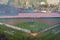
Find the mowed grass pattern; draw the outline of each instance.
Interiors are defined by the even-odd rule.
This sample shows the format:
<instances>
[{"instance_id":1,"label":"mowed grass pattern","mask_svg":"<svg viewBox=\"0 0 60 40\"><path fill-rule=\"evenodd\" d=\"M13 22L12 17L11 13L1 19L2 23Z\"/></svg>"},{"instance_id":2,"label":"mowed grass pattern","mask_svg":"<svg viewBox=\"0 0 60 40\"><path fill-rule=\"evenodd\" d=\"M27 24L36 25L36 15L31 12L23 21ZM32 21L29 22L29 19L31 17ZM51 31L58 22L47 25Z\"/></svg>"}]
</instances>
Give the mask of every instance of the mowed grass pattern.
<instances>
[{"instance_id":1,"label":"mowed grass pattern","mask_svg":"<svg viewBox=\"0 0 60 40\"><path fill-rule=\"evenodd\" d=\"M8 38L8 40L22 40L24 36L25 38L26 34L27 33L20 31L10 28L6 27L7 26L1 26L0 24L0 33L5 34L6 34L6 35ZM14 31L13 35L12 32L12 31ZM5 33L5 31L6 31L6 32ZM11 33L8 33L9 32Z\"/></svg>"},{"instance_id":2,"label":"mowed grass pattern","mask_svg":"<svg viewBox=\"0 0 60 40\"><path fill-rule=\"evenodd\" d=\"M16 23L15 26L19 27L30 30L33 32L37 32L49 27L51 25L40 22L24 22L22 23Z\"/></svg>"},{"instance_id":3,"label":"mowed grass pattern","mask_svg":"<svg viewBox=\"0 0 60 40\"><path fill-rule=\"evenodd\" d=\"M34 37L28 37L28 34L21 31L20 31L6 27L7 26L1 26L0 24L0 33L6 34L6 35L8 38L8 40L56 40L60 38L59 34L60 36L60 32L56 34L54 34L56 33L52 31L53 29L56 30L58 30L55 32L59 31L60 29L60 25L55 28L52 29L45 32L41 34L38 35L40 36L36 38ZM15 31L15 33L13 35L3 31L8 31L6 30L11 31Z\"/></svg>"}]
</instances>

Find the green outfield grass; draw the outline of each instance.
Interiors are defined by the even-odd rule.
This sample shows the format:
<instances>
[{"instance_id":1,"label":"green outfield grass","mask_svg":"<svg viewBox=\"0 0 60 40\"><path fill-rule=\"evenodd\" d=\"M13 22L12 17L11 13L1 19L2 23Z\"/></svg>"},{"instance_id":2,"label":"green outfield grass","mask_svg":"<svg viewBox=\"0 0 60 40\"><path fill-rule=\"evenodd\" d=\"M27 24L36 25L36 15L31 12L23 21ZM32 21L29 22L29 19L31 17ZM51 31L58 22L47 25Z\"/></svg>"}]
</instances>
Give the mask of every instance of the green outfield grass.
<instances>
[{"instance_id":1,"label":"green outfield grass","mask_svg":"<svg viewBox=\"0 0 60 40\"><path fill-rule=\"evenodd\" d=\"M34 18L0 18L0 22L6 22L12 20L23 20L30 19L34 20L34 19ZM60 22L60 18L35 18L36 19L39 20L53 20L59 22Z\"/></svg>"},{"instance_id":2,"label":"green outfield grass","mask_svg":"<svg viewBox=\"0 0 60 40\"><path fill-rule=\"evenodd\" d=\"M43 33L40 35L40 33L38 38L38 36L36 37L32 37L28 36L28 34L21 31L16 30L14 29L8 28L4 26L1 26L0 24L0 33L2 33L6 35L8 39L9 40L53 40L57 39L55 40L59 39L60 35L59 37L60 33L60 32L59 32L55 34L56 33L51 30L55 30L57 31L55 32L60 31L60 25L55 28L54 28ZM8 31L6 30L11 31L10 33L6 32L3 31ZM16 32L12 34L12 31Z\"/></svg>"},{"instance_id":3,"label":"green outfield grass","mask_svg":"<svg viewBox=\"0 0 60 40\"><path fill-rule=\"evenodd\" d=\"M26 32L25 34L24 32L13 29L9 28L5 26L1 26L0 24L0 33L5 33L8 38L10 40L19 40L24 39L22 38L26 36ZM7 32L5 32L5 31L6 31ZM12 32L13 31L15 32Z\"/></svg>"},{"instance_id":4,"label":"green outfield grass","mask_svg":"<svg viewBox=\"0 0 60 40\"><path fill-rule=\"evenodd\" d=\"M22 23L18 23L14 24L15 26L27 29L32 31L33 32L37 32L49 27L51 25L40 22L24 22Z\"/></svg>"},{"instance_id":5,"label":"green outfield grass","mask_svg":"<svg viewBox=\"0 0 60 40\"><path fill-rule=\"evenodd\" d=\"M26 33L21 31L16 30L11 28L9 28L3 25L2 27L0 24L0 34L5 34L7 36L8 40L59 40L60 38L60 25L55 28L52 29L42 33L43 34L38 34L40 35L36 37L30 36ZM48 26L52 26L50 24L39 22L24 22L20 23L17 23L13 25L16 26L30 30L33 32L38 32L44 29L50 27ZM57 22L60 22L60 19L58 18L54 18L50 19L52 18L48 18L46 19L42 18L37 20L53 20ZM6 22L10 20L27 20L25 19L1 19L0 22ZM56 31L53 31L54 30Z\"/></svg>"}]
</instances>

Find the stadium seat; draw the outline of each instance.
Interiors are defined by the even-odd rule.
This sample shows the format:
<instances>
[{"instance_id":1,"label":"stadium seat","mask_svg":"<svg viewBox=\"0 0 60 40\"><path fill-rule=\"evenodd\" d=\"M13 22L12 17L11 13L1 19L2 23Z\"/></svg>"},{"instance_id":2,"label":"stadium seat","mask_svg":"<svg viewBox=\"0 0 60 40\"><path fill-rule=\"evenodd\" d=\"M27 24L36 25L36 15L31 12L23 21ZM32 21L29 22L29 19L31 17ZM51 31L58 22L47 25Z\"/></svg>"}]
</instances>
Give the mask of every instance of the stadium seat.
<instances>
[{"instance_id":1,"label":"stadium seat","mask_svg":"<svg viewBox=\"0 0 60 40\"><path fill-rule=\"evenodd\" d=\"M0 16L14 16L18 15L18 13L17 8L12 7L5 5L0 4Z\"/></svg>"}]
</instances>

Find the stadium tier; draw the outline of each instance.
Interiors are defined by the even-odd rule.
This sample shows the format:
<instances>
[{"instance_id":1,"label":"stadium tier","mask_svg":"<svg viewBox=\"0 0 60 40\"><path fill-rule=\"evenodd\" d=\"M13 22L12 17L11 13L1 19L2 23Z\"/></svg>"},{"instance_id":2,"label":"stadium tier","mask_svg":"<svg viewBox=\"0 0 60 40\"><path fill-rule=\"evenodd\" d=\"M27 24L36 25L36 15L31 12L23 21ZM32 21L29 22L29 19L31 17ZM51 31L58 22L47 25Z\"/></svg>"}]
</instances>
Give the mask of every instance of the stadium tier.
<instances>
[{"instance_id":1,"label":"stadium tier","mask_svg":"<svg viewBox=\"0 0 60 40\"><path fill-rule=\"evenodd\" d=\"M15 18L19 17L17 18L23 17L21 18L28 17L60 17L60 14L59 7L58 7L54 5L49 6L45 5L40 5L39 7L35 7L33 6L35 5L31 5L34 7L31 8L32 7L27 8L23 7L25 8L21 8L10 6L11 5L0 4L0 18L8 18L6 17L11 18Z\"/></svg>"},{"instance_id":2,"label":"stadium tier","mask_svg":"<svg viewBox=\"0 0 60 40\"><path fill-rule=\"evenodd\" d=\"M0 4L0 16L14 16L18 15L17 9L16 8L5 5Z\"/></svg>"},{"instance_id":3,"label":"stadium tier","mask_svg":"<svg viewBox=\"0 0 60 40\"><path fill-rule=\"evenodd\" d=\"M29 17L33 17L31 18L36 17L36 18L45 17L60 17L60 14L56 12L50 12L42 11L31 9L18 8L12 7L13 6L9 6L2 4L0 4L0 18L20 18Z\"/></svg>"}]
</instances>

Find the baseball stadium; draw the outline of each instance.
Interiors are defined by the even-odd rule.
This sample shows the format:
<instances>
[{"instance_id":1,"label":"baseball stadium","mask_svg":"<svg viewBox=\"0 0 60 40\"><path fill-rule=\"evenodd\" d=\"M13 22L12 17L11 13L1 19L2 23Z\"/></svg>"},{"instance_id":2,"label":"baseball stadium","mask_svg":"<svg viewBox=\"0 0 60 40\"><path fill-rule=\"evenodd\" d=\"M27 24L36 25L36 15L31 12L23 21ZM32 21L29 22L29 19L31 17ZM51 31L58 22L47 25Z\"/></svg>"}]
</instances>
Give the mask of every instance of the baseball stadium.
<instances>
[{"instance_id":1,"label":"baseball stadium","mask_svg":"<svg viewBox=\"0 0 60 40\"><path fill-rule=\"evenodd\" d=\"M5 18L0 18L0 35L2 39L3 40L3 39L12 40L56 40L60 39L60 35L59 37L60 33L60 18L8 18L10 19L7 18L3 19Z\"/></svg>"},{"instance_id":2,"label":"baseball stadium","mask_svg":"<svg viewBox=\"0 0 60 40\"><path fill-rule=\"evenodd\" d=\"M3 1L5 0L0 0L0 40L60 40L60 6L59 3L60 5L60 0L7 0Z\"/></svg>"}]
</instances>

